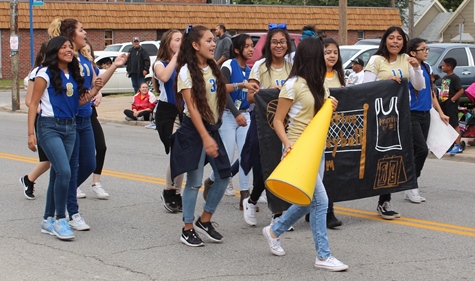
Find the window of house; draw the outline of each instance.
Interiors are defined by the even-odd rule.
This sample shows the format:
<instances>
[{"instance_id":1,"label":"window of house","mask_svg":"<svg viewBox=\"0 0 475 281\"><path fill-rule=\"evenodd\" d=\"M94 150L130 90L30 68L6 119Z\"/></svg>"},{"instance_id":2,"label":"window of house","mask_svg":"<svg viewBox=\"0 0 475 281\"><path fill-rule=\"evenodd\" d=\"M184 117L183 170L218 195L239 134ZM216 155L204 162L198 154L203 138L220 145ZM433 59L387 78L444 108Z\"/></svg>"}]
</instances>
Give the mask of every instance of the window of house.
<instances>
[{"instance_id":1,"label":"window of house","mask_svg":"<svg viewBox=\"0 0 475 281\"><path fill-rule=\"evenodd\" d=\"M113 31L111 30L106 30L104 33L104 39L105 45L104 47L112 44L113 42Z\"/></svg>"},{"instance_id":2,"label":"window of house","mask_svg":"<svg viewBox=\"0 0 475 281\"><path fill-rule=\"evenodd\" d=\"M364 31L358 31L357 36L358 36L358 40L360 40L364 39Z\"/></svg>"}]
</instances>

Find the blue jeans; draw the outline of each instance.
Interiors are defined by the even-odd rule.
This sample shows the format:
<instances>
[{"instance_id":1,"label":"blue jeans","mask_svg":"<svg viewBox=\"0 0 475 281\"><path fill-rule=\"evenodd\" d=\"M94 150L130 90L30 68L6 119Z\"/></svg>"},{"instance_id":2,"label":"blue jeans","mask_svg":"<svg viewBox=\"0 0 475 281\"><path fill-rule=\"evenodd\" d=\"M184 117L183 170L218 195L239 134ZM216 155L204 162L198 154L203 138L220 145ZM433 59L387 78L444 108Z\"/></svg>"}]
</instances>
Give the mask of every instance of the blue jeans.
<instances>
[{"instance_id":1,"label":"blue jeans","mask_svg":"<svg viewBox=\"0 0 475 281\"><path fill-rule=\"evenodd\" d=\"M223 113L222 122L223 122L219 130L220 136L225 146L226 151L228 155L230 163L233 163L236 143L238 150L238 158L241 162L241 152L244 145L247 133L250 123L250 112L242 112L241 114L246 118L247 122L247 126L243 127L239 126L236 122L235 118L230 111L226 111ZM249 190L250 173L246 175L239 164L239 175L240 190L245 191ZM214 173L211 172L210 179L214 181Z\"/></svg>"},{"instance_id":2,"label":"blue jeans","mask_svg":"<svg viewBox=\"0 0 475 281\"><path fill-rule=\"evenodd\" d=\"M38 142L43 149L51 164L50 177L46 198L46 204L45 208L44 219L56 216L57 219L65 218L65 213L67 198L69 183L71 175L71 169L69 163L70 158L73 150L76 137L75 118L65 119L45 117L38 118L37 130Z\"/></svg>"},{"instance_id":3,"label":"blue jeans","mask_svg":"<svg viewBox=\"0 0 475 281\"><path fill-rule=\"evenodd\" d=\"M280 236L282 234L291 226L297 222L300 218L310 212L310 224L315 245L319 260L320 259L326 259L331 255L329 247L326 225L326 218L328 202L328 199L325 188L322 181L323 179L325 163L325 158L323 154L321 162L314 193L311 204L307 206L292 205L279 219L272 227L272 231L276 236Z\"/></svg>"},{"instance_id":4,"label":"blue jeans","mask_svg":"<svg viewBox=\"0 0 475 281\"><path fill-rule=\"evenodd\" d=\"M67 208L70 219L75 214L77 214L79 209L77 199L77 189L92 173L95 169L96 165L94 136L90 117L80 117L76 116L76 139L73 152L70 160L71 174L69 185L67 201Z\"/></svg>"},{"instance_id":5,"label":"blue jeans","mask_svg":"<svg viewBox=\"0 0 475 281\"><path fill-rule=\"evenodd\" d=\"M193 223L197 197L199 190L202 185L203 173L205 158L206 157L214 172L216 177L215 181L207 196L206 202L204 206L204 211L212 214L214 213L224 194L226 188L229 182L230 178L221 179L217 170L214 158L207 156L203 148L197 170L187 172L187 178L185 187L182 193L183 213L183 219L184 223Z\"/></svg>"},{"instance_id":6,"label":"blue jeans","mask_svg":"<svg viewBox=\"0 0 475 281\"><path fill-rule=\"evenodd\" d=\"M139 91L140 85L140 84L144 82L144 76L140 75L142 74L136 74L134 73L129 75L131 79L133 88L134 88L135 94Z\"/></svg>"}]
</instances>

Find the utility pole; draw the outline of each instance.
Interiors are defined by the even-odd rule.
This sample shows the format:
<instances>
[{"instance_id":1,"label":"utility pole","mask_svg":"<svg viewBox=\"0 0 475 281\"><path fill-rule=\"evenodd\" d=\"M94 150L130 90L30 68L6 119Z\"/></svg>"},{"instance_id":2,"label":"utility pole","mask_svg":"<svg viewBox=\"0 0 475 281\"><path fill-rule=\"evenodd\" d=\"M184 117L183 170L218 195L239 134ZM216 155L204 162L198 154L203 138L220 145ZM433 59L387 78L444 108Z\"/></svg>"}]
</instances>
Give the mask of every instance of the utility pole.
<instances>
[{"instance_id":1,"label":"utility pole","mask_svg":"<svg viewBox=\"0 0 475 281\"><path fill-rule=\"evenodd\" d=\"M339 3L339 45L347 45L347 36L348 32L347 27L347 0L340 0Z\"/></svg>"},{"instance_id":2,"label":"utility pole","mask_svg":"<svg viewBox=\"0 0 475 281\"><path fill-rule=\"evenodd\" d=\"M10 5L10 53L11 63L12 85L12 111L19 110L20 106L19 82L19 52L18 54L19 41L18 32L19 34L18 21L18 0L11 0Z\"/></svg>"},{"instance_id":3,"label":"utility pole","mask_svg":"<svg viewBox=\"0 0 475 281\"><path fill-rule=\"evenodd\" d=\"M409 0L409 4L408 9L409 13L408 18L408 32L409 38L413 38L414 36L414 15L414 0Z\"/></svg>"}]
</instances>

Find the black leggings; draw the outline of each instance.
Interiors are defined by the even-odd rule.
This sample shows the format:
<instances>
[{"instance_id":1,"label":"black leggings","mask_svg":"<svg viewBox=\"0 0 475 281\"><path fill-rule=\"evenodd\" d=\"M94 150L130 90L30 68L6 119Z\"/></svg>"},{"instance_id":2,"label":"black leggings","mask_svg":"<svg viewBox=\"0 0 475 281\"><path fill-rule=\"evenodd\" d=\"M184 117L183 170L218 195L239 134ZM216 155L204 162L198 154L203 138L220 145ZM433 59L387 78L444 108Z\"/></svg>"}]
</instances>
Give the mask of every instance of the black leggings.
<instances>
[{"instance_id":1,"label":"black leggings","mask_svg":"<svg viewBox=\"0 0 475 281\"><path fill-rule=\"evenodd\" d=\"M144 121L150 121L150 119L153 113L149 111L144 111L140 112L136 118L133 114L133 111L128 109L125 109L124 112L125 115L130 118L134 120L137 120L137 117L143 117L144 117Z\"/></svg>"},{"instance_id":2,"label":"black leggings","mask_svg":"<svg viewBox=\"0 0 475 281\"><path fill-rule=\"evenodd\" d=\"M105 159L106 151L107 149L103 130L100 123L97 118L97 112L94 106L93 108L93 112L91 116L91 123L94 135L96 154L96 168L94 172L94 174L96 174L101 175Z\"/></svg>"}]
</instances>

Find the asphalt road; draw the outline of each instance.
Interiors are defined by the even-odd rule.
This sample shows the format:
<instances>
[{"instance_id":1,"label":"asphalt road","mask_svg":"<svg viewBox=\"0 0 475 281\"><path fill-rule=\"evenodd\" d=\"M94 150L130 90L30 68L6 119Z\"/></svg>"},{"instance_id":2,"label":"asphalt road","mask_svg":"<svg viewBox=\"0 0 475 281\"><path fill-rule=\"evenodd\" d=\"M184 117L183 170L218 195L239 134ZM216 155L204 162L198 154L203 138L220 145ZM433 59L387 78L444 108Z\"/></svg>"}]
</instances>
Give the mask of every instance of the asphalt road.
<instances>
[{"instance_id":1,"label":"asphalt road","mask_svg":"<svg viewBox=\"0 0 475 281\"><path fill-rule=\"evenodd\" d=\"M287 254L282 257L272 256L260 230L270 222L270 212L262 203L256 227L247 226L238 207L238 197L224 197L214 217L225 240L222 244L206 243L205 247L193 248L183 245L179 240L182 224L181 215L167 213L158 198L163 187L167 158L156 132L142 127L111 123L103 123L108 147L104 173L102 180L104 187L111 195L110 200L103 201L95 198L86 184L81 187L89 197L79 200L80 212L91 227L89 232L77 232L75 241L65 242L40 232L40 224L44 209L48 175L44 175L37 181L36 200L25 200L18 179L30 171L36 163L36 154L27 149L26 113L0 112L1 211L0 216L0 278L4 280L269 280L473 280L475 264L475 222L473 218L475 193L472 176L475 164L466 162L441 161L432 158L427 161L419 182L421 195L427 198L427 203L413 204L403 199L402 194L393 194L393 206L402 214L402 218L392 221L383 221L375 212L377 197L339 203L335 207L337 215L345 223L340 229L328 231L332 254L350 266L347 272L333 273L315 269L313 265L316 254L309 226L303 219L295 225L295 231L282 235L282 244ZM199 195L196 216L202 211L203 199Z\"/></svg>"}]
</instances>

